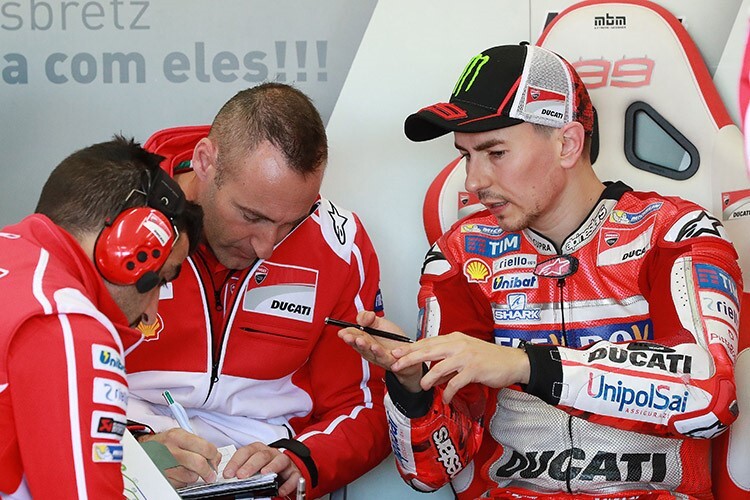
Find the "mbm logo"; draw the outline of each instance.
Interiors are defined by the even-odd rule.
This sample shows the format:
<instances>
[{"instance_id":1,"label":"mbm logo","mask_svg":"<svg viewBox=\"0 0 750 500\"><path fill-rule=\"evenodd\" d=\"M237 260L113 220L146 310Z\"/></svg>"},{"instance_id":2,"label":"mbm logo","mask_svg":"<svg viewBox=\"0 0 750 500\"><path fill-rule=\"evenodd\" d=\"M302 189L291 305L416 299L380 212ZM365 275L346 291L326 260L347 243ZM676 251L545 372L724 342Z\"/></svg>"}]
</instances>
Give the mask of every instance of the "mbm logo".
<instances>
[{"instance_id":1,"label":"mbm logo","mask_svg":"<svg viewBox=\"0 0 750 500\"><path fill-rule=\"evenodd\" d=\"M471 59L460 76L453 90L453 95L458 95L459 92L464 91L468 91L471 87L482 68L489 60L489 57L482 54L478 54Z\"/></svg>"},{"instance_id":2,"label":"mbm logo","mask_svg":"<svg viewBox=\"0 0 750 500\"><path fill-rule=\"evenodd\" d=\"M626 24L627 24L625 16L613 16L607 13L606 12L605 16L594 16L594 26L596 29L617 28L617 29L626 28Z\"/></svg>"}]
</instances>

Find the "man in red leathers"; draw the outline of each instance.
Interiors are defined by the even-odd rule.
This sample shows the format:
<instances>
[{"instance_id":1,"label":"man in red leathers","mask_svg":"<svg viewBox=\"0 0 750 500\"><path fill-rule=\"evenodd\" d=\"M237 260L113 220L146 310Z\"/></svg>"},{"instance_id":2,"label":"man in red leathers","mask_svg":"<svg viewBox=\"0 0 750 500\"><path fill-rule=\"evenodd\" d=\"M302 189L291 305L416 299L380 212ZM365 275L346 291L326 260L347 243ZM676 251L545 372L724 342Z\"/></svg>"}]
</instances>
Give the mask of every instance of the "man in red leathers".
<instances>
[{"instance_id":1,"label":"man in red leathers","mask_svg":"<svg viewBox=\"0 0 750 500\"><path fill-rule=\"evenodd\" d=\"M145 146L168 159L162 164L184 188L187 198L201 205L205 214L205 239L180 276L160 298L158 323L142 326L147 338L127 359L133 394L128 411L130 419L149 426L157 434L139 439L156 439L166 444L183 466L166 472L176 486L214 477L205 460L220 446L233 445L238 447L223 476L244 478L259 471L280 474L280 496L293 492L300 477L305 477L311 499L347 484L379 463L389 452L383 404L383 370L363 360L337 337L337 328L324 325L326 316L353 321L360 310L381 308L378 259L358 216L318 195L327 159L327 142L321 118L307 96L290 86L271 82L240 92L225 104L210 127L185 127L156 133ZM186 409L194 436L178 428L161 394L165 388Z\"/></svg>"},{"instance_id":2,"label":"man in red leathers","mask_svg":"<svg viewBox=\"0 0 750 500\"><path fill-rule=\"evenodd\" d=\"M711 498L709 439L725 430L737 417L733 365L737 350L740 275L736 253L720 222L700 207L682 199L635 191L620 182L600 182L591 166L591 145L596 126L589 95L574 69L558 55L539 47L520 45L489 48L473 58L460 77L448 102L427 107L407 118L404 131L410 139L421 142L453 131L456 147L466 161L466 190L477 195L486 209L459 221L427 252L418 300L422 317L420 340L410 345L376 338L354 329L341 330L340 336L367 358L388 369L386 406L393 448L402 477L415 489L429 492L449 482L459 498ZM358 316L359 324L400 332L394 324L365 311Z\"/></svg>"},{"instance_id":3,"label":"man in red leathers","mask_svg":"<svg viewBox=\"0 0 750 500\"><path fill-rule=\"evenodd\" d=\"M79 150L58 165L44 185L35 214L0 230L0 313L3 319L0 338L0 498L122 499L123 491L121 438L125 429L128 392L124 359L142 337L135 327L145 314L156 314L159 285L175 278L189 249L189 240L196 244L201 230L197 208L178 210L185 200L177 185L158 170L161 158L142 149L134 142L119 138ZM173 211L161 203L162 199L175 203Z\"/></svg>"}]
</instances>

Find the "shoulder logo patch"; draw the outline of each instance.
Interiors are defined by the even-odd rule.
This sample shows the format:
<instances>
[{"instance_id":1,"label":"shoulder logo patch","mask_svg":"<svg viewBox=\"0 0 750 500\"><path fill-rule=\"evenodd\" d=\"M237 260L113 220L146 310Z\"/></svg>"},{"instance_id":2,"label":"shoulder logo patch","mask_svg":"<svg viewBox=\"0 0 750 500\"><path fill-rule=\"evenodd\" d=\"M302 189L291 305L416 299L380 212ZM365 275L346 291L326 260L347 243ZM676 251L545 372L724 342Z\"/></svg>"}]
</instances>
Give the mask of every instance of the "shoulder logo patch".
<instances>
[{"instance_id":1,"label":"shoulder logo patch","mask_svg":"<svg viewBox=\"0 0 750 500\"><path fill-rule=\"evenodd\" d=\"M346 243L346 233L344 227L348 219L348 218L339 213L335 205L330 204L331 209L328 212L331 218L333 225L335 234L340 244L343 245Z\"/></svg>"}]
</instances>

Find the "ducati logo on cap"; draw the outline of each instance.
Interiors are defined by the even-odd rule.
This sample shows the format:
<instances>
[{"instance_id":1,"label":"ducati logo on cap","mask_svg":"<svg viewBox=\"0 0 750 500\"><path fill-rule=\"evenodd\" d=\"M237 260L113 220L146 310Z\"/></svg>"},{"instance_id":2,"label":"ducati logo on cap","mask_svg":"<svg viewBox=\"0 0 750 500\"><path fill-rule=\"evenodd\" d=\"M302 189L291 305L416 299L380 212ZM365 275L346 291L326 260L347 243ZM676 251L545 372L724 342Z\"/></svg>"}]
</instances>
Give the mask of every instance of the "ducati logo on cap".
<instances>
[{"instance_id":1,"label":"ducati logo on cap","mask_svg":"<svg viewBox=\"0 0 750 500\"><path fill-rule=\"evenodd\" d=\"M541 88L529 86L526 93L523 113L530 116L539 117L540 121L533 120L534 122L556 126L561 126L564 122L566 102L566 96L561 93Z\"/></svg>"}]
</instances>

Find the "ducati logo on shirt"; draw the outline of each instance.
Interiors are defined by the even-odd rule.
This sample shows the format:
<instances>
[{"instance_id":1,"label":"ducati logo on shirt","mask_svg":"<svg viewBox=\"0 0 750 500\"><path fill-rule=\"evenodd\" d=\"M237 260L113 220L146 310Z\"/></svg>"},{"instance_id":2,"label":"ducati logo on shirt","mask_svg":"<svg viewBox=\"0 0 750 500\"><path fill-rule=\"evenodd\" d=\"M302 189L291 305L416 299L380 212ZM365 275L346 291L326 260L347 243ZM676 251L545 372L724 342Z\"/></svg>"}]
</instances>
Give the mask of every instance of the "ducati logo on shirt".
<instances>
[{"instance_id":1,"label":"ducati logo on shirt","mask_svg":"<svg viewBox=\"0 0 750 500\"><path fill-rule=\"evenodd\" d=\"M268 269L264 266L260 266L256 271L254 278L255 282L259 285L264 281L267 276L268 272Z\"/></svg>"},{"instance_id":2,"label":"ducati logo on shirt","mask_svg":"<svg viewBox=\"0 0 750 500\"><path fill-rule=\"evenodd\" d=\"M603 238L606 244L611 247L612 246L618 241L619 237L619 233L618 233L614 231L608 231L604 233Z\"/></svg>"},{"instance_id":3,"label":"ducati logo on shirt","mask_svg":"<svg viewBox=\"0 0 750 500\"><path fill-rule=\"evenodd\" d=\"M651 240L655 218L650 218L642 223L634 226L625 226L612 228L601 233L598 245L597 266L605 266L614 265L642 258L651 247Z\"/></svg>"},{"instance_id":4,"label":"ducati logo on shirt","mask_svg":"<svg viewBox=\"0 0 750 500\"><path fill-rule=\"evenodd\" d=\"M154 323L146 324L141 321L138 325L137 328L141 333L143 335L144 341L154 341L159 339L160 333L164 328L163 318L157 312L156 317Z\"/></svg>"},{"instance_id":5,"label":"ducati logo on shirt","mask_svg":"<svg viewBox=\"0 0 750 500\"><path fill-rule=\"evenodd\" d=\"M629 480L655 483L664 481L668 472L678 466L672 462L671 456L666 453L654 453L644 452L639 454L629 453L618 454L610 450L596 450L574 447L566 450L535 450L522 453L516 450L503 455L493 467L491 474L501 479L514 477L527 478L549 477L557 481L565 481L566 478L593 482L598 480L617 481L626 476ZM577 464L566 469L561 464L572 463ZM637 467L633 465L637 461Z\"/></svg>"},{"instance_id":6,"label":"ducati logo on shirt","mask_svg":"<svg viewBox=\"0 0 750 500\"><path fill-rule=\"evenodd\" d=\"M8 275L9 274L9 270L1 268L0 269L0 278L2 278Z\"/></svg>"},{"instance_id":7,"label":"ducati logo on shirt","mask_svg":"<svg viewBox=\"0 0 750 500\"><path fill-rule=\"evenodd\" d=\"M255 286L249 286L244 296L242 306L243 310L255 313L311 323L313 319L318 277L318 271L312 269L282 265L265 261L264 266L268 269L262 283Z\"/></svg>"}]
</instances>

